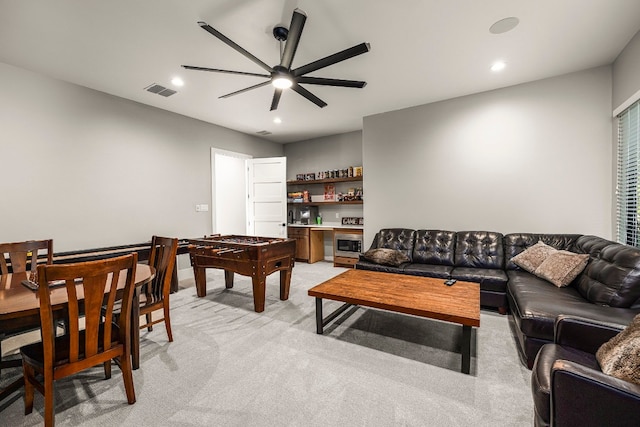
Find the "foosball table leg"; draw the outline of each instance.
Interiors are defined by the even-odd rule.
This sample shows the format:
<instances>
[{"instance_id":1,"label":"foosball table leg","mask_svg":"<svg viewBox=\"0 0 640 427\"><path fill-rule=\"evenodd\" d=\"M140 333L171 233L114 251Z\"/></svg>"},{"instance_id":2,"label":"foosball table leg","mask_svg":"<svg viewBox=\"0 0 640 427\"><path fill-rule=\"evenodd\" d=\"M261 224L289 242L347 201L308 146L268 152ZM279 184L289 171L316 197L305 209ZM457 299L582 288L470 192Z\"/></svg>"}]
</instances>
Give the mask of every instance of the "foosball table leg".
<instances>
[{"instance_id":1,"label":"foosball table leg","mask_svg":"<svg viewBox=\"0 0 640 427\"><path fill-rule=\"evenodd\" d=\"M287 300L289 296L290 285L291 277L291 268L284 270L280 270L280 300Z\"/></svg>"},{"instance_id":2,"label":"foosball table leg","mask_svg":"<svg viewBox=\"0 0 640 427\"><path fill-rule=\"evenodd\" d=\"M194 267L194 274L196 286L197 294L198 297L202 297L206 296L206 272L205 268L199 267Z\"/></svg>"},{"instance_id":3,"label":"foosball table leg","mask_svg":"<svg viewBox=\"0 0 640 427\"><path fill-rule=\"evenodd\" d=\"M265 286L266 281L266 277L261 275L253 275L252 278L253 291L254 301L254 306L255 312L264 312L266 287Z\"/></svg>"},{"instance_id":4,"label":"foosball table leg","mask_svg":"<svg viewBox=\"0 0 640 427\"><path fill-rule=\"evenodd\" d=\"M228 289L233 288L234 280L234 272L229 270L224 270L225 272L225 287Z\"/></svg>"}]
</instances>

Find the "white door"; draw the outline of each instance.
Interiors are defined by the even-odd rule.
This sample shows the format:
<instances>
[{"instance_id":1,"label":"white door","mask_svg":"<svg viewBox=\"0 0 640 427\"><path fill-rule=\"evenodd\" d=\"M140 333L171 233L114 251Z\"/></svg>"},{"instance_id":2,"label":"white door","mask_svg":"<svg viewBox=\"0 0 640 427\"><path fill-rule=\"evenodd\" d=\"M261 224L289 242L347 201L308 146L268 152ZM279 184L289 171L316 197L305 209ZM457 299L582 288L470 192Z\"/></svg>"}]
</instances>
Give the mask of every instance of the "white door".
<instances>
[{"instance_id":1,"label":"white door","mask_svg":"<svg viewBox=\"0 0 640 427\"><path fill-rule=\"evenodd\" d=\"M285 157L271 158L247 159L247 165L248 202L247 209L248 226L247 230L249 235L268 237L287 237L286 223L287 219L286 176L286 156Z\"/></svg>"},{"instance_id":2,"label":"white door","mask_svg":"<svg viewBox=\"0 0 640 427\"><path fill-rule=\"evenodd\" d=\"M223 234L237 234L242 235L247 234L247 185L246 160L252 158L249 155L212 148L211 153L212 175L213 179L212 186L212 199L216 205L212 211L213 232Z\"/></svg>"}]
</instances>

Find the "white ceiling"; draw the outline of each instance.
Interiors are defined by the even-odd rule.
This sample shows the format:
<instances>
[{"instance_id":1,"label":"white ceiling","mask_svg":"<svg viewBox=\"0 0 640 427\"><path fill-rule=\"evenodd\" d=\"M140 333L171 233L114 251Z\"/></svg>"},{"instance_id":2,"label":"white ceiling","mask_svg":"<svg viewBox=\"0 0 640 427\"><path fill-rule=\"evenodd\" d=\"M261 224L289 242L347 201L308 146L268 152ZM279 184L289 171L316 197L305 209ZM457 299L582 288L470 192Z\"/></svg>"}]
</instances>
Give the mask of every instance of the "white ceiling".
<instances>
[{"instance_id":1,"label":"white ceiling","mask_svg":"<svg viewBox=\"0 0 640 427\"><path fill-rule=\"evenodd\" d=\"M365 116L517 84L611 63L640 28L640 1L634 0L195 0L0 0L0 62L39 72L52 77L250 134L265 130L272 132L266 139L284 143L361 129ZM294 62L294 68L363 42L370 42L372 51L310 74L314 76L368 81L364 89L305 86L329 105L321 109L292 91L284 93L277 111L269 112L273 90L270 85L223 100L218 96L261 82L260 78L183 70L182 64L260 73L265 71L199 27L195 22L204 21L271 66L279 63L279 45L270 33L276 24L289 25L293 9L298 6L308 15ZM170 88L173 76L181 76L185 82L176 95L166 98L142 90L153 82ZM497 20L512 16L520 18L520 24L512 31L497 36L488 29ZM507 60L508 66L502 73L492 73L488 68L496 59ZM275 116L282 117L282 124L272 123Z\"/></svg>"}]
</instances>

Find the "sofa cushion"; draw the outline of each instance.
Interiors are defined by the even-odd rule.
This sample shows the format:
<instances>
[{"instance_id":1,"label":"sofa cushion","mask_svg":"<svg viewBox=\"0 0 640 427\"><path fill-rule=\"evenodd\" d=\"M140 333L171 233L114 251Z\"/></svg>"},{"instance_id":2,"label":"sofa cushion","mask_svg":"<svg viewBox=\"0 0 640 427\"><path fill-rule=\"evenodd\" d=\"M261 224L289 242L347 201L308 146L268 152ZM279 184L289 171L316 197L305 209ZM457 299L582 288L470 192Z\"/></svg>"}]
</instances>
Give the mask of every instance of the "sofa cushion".
<instances>
[{"instance_id":1,"label":"sofa cushion","mask_svg":"<svg viewBox=\"0 0 640 427\"><path fill-rule=\"evenodd\" d=\"M508 279L507 275L504 270L498 269L475 268L463 267L455 267L451 273L451 277L457 280L479 283L482 291L492 291L505 292Z\"/></svg>"},{"instance_id":2,"label":"sofa cushion","mask_svg":"<svg viewBox=\"0 0 640 427\"><path fill-rule=\"evenodd\" d=\"M555 319L559 314L588 318L597 321L621 324L628 324L637 313L637 309L615 308L590 303L585 300L575 287L571 286L558 288L547 281L522 270L511 270L507 272L509 280L507 286L507 291L511 313L517 326L524 335L549 341L553 340Z\"/></svg>"},{"instance_id":3,"label":"sofa cushion","mask_svg":"<svg viewBox=\"0 0 640 427\"><path fill-rule=\"evenodd\" d=\"M403 273L418 276L448 279L451 277L451 272L453 269L453 267L445 265L422 264L420 263L413 263L406 265L403 269Z\"/></svg>"},{"instance_id":4,"label":"sofa cushion","mask_svg":"<svg viewBox=\"0 0 640 427\"><path fill-rule=\"evenodd\" d=\"M400 251L392 249L382 248L378 248L376 249L370 249L363 255L365 259L378 264L388 265L397 267L404 263L406 263L410 261L409 257L404 253Z\"/></svg>"},{"instance_id":5,"label":"sofa cushion","mask_svg":"<svg viewBox=\"0 0 640 427\"><path fill-rule=\"evenodd\" d=\"M520 268L512 262L513 257L530 247L541 241L550 246L556 249L576 252L575 247L576 241L582 236L578 234L552 234L530 233L512 233L504 236L505 266L505 270L516 270Z\"/></svg>"},{"instance_id":6,"label":"sofa cushion","mask_svg":"<svg viewBox=\"0 0 640 427\"><path fill-rule=\"evenodd\" d=\"M534 274L539 277L547 280L558 287L568 286L583 270L586 266L589 259L589 254L576 254L571 252L554 249L549 255L536 269Z\"/></svg>"},{"instance_id":7,"label":"sofa cushion","mask_svg":"<svg viewBox=\"0 0 640 427\"><path fill-rule=\"evenodd\" d=\"M536 270L552 253L558 250L540 241L539 242L523 251L512 258L511 261L519 267L531 273L535 273Z\"/></svg>"},{"instance_id":8,"label":"sofa cushion","mask_svg":"<svg viewBox=\"0 0 640 427\"><path fill-rule=\"evenodd\" d=\"M402 252L411 259L414 246L415 230L402 228L391 228L387 229L381 229L375 236L371 249L378 248L384 248L398 250Z\"/></svg>"},{"instance_id":9,"label":"sofa cushion","mask_svg":"<svg viewBox=\"0 0 640 427\"><path fill-rule=\"evenodd\" d=\"M577 278L575 285L583 297L592 303L622 308L636 306L640 303L640 249L606 240L595 236L582 236L577 242L577 248L579 253L589 253L591 260L581 275Z\"/></svg>"},{"instance_id":10,"label":"sofa cushion","mask_svg":"<svg viewBox=\"0 0 640 427\"><path fill-rule=\"evenodd\" d=\"M502 241L502 234L494 232L480 231L465 231L456 233L455 254L455 267L469 267L495 269L502 269L504 266L504 253Z\"/></svg>"},{"instance_id":11,"label":"sofa cushion","mask_svg":"<svg viewBox=\"0 0 640 427\"><path fill-rule=\"evenodd\" d=\"M366 260L362 255L359 261L355 264L355 268L357 269L374 271L390 273L396 273L403 274L403 266L398 267L379 264Z\"/></svg>"},{"instance_id":12,"label":"sofa cushion","mask_svg":"<svg viewBox=\"0 0 640 427\"><path fill-rule=\"evenodd\" d=\"M596 353L596 357L601 367L603 372L614 377L640 385L640 315L636 315L630 325L610 340L602 345Z\"/></svg>"},{"instance_id":13,"label":"sofa cushion","mask_svg":"<svg viewBox=\"0 0 640 427\"><path fill-rule=\"evenodd\" d=\"M412 257L413 263L454 266L455 244L455 232L438 230L417 230L415 236L415 242Z\"/></svg>"}]
</instances>

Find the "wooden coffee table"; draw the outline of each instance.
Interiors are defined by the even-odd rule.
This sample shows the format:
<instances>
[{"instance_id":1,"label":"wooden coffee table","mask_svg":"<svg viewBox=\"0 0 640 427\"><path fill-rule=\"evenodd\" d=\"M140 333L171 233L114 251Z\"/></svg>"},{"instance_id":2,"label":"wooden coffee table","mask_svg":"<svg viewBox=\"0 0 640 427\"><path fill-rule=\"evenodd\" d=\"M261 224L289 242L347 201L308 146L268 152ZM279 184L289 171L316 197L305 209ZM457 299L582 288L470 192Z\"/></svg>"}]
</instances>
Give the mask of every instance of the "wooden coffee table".
<instances>
[{"instance_id":1,"label":"wooden coffee table","mask_svg":"<svg viewBox=\"0 0 640 427\"><path fill-rule=\"evenodd\" d=\"M480 289L478 283L458 281L452 286L445 285L444 280L424 277L353 269L343 273L310 289L307 294L316 298L316 325L318 334L323 334L323 328L352 305L358 305L456 323L462 325L462 372L468 374L470 370L471 352L471 328L480 326ZM344 302L345 304L324 318L321 299L327 299Z\"/></svg>"}]
</instances>

